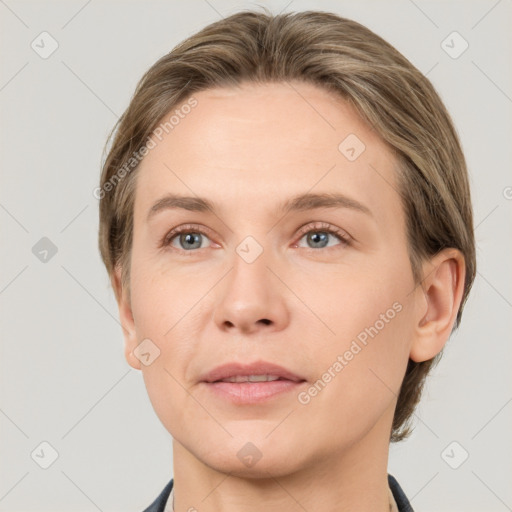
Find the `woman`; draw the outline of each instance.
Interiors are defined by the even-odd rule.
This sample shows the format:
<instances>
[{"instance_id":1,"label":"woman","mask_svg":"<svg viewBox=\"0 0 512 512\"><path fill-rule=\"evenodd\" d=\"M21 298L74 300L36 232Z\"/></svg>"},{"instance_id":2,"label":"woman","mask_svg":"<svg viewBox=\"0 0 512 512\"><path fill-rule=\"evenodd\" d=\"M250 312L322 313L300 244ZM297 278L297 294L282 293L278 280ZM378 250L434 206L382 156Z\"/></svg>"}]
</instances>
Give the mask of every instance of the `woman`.
<instances>
[{"instance_id":1,"label":"woman","mask_svg":"<svg viewBox=\"0 0 512 512\"><path fill-rule=\"evenodd\" d=\"M329 13L312 11L277 15L244 11L207 26L156 62L140 81L129 106L117 124L97 192L100 202L100 250L116 295L125 338L125 356L130 366L141 370L154 410L173 439L173 477L147 511L406 511L413 509L397 481L387 471L389 444L406 438L425 378L459 321L475 275L475 253L469 184L464 156L448 112L430 82L399 52L364 26Z\"/></svg>"}]
</instances>

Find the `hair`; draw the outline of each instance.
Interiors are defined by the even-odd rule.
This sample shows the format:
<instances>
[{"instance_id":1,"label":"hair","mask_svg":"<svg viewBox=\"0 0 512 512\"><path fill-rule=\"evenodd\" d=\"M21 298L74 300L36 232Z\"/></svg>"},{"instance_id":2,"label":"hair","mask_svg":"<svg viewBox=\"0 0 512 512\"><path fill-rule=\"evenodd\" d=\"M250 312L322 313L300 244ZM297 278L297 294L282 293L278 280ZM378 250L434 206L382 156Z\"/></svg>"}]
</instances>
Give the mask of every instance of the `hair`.
<instances>
[{"instance_id":1,"label":"hair","mask_svg":"<svg viewBox=\"0 0 512 512\"><path fill-rule=\"evenodd\" d=\"M430 81L389 43L361 24L329 12L309 11L272 15L265 7L262 13L249 10L242 11L209 25L179 44L155 63L140 79L129 105L112 130L104 147L113 142L103 164L99 192L99 248L110 279L116 270L120 270L123 289L129 290L134 201L138 163L148 150L146 144L162 119L196 92L216 87L235 87L247 82L259 84L293 81L309 83L336 94L354 107L359 114L379 135L396 157L398 186L406 219L408 251L416 286L422 283L421 263L445 248L456 248L464 255L465 278L463 295L453 329L459 326L463 308L475 277L476 261L469 179L461 144L449 114ZM409 360L398 397L390 435L390 442L400 441L412 433L411 419L421 394L426 376L441 356L442 351L432 359L421 362Z\"/></svg>"}]
</instances>

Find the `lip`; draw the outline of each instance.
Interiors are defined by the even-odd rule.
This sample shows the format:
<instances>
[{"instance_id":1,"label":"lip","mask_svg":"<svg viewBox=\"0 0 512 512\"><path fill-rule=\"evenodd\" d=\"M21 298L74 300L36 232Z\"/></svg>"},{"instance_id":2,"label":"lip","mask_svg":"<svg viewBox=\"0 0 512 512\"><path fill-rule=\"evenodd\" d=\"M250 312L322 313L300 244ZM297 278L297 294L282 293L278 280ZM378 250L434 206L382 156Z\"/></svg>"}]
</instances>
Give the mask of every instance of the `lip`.
<instances>
[{"instance_id":1,"label":"lip","mask_svg":"<svg viewBox=\"0 0 512 512\"><path fill-rule=\"evenodd\" d=\"M259 361L250 364L228 363L215 368L201 377L200 383L215 396L223 400L227 400L237 405L261 403L293 391L297 392L298 388L305 382L304 378L281 366L263 361ZM269 375L278 376L279 380L259 382L219 382L223 379L240 376L249 376L252 375Z\"/></svg>"},{"instance_id":2,"label":"lip","mask_svg":"<svg viewBox=\"0 0 512 512\"><path fill-rule=\"evenodd\" d=\"M248 364L234 363L228 363L217 367L200 377L200 382L212 383L224 379L237 376L264 375L275 375L281 378L294 382L304 381L304 378L281 366L268 362L260 361Z\"/></svg>"}]
</instances>

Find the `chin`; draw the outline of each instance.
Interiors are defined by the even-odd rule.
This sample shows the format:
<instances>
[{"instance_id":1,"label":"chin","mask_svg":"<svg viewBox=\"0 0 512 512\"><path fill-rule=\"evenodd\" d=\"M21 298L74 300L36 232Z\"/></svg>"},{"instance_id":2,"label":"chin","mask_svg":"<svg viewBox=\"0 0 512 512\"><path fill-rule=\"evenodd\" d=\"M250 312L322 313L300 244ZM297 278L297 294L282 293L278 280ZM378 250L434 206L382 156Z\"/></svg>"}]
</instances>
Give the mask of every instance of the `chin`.
<instances>
[{"instance_id":1,"label":"chin","mask_svg":"<svg viewBox=\"0 0 512 512\"><path fill-rule=\"evenodd\" d=\"M204 439L199 449L189 448L192 454L205 465L217 471L237 477L259 479L273 477L279 477L293 473L300 470L301 462L297 457L298 453L304 455L303 451L298 450L297 446L290 446L278 439L264 438L268 433L267 429L264 435L254 436L237 436L223 442L218 439L212 440Z\"/></svg>"},{"instance_id":2,"label":"chin","mask_svg":"<svg viewBox=\"0 0 512 512\"><path fill-rule=\"evenodd\" d=\"M235 459L230 459L229 461L219 460L215 457L208 457L209 460L203 460L203 463L216 471L235 477L249 479L267 479L273 477L282 477L291 474L298 470L284 455L280 460L264 460L264 457L251 466L246 465ZM276 457L271 458L275 459Z\"/></svg>"}]
</instances>

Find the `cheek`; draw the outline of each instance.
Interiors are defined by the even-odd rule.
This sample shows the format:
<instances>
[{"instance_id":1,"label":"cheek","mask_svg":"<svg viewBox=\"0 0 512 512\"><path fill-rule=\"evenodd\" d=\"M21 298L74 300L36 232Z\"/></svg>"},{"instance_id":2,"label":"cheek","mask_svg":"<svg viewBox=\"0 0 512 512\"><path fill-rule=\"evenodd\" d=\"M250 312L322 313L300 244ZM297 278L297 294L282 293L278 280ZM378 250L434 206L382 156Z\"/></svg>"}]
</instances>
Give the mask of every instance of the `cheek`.
<instances>
[{"instance_id":1,"label":"cheek","mask_svg":"<svg viewBox=\"0 0 512 512\"><path fill-rule=\"evenodd\" d=\"M165 343L165 340L173 338L175 332L181 328L181 323L184 319L190 324L190 318L194 317L197 308L201 309L200 302L207 293L213 282L212 276L195 274L176 268L163 267L161 262L165 259L160 257L159 261L141 256L134 252L132 259L132 273L131 277L132 287L132 307L138 336L153 336Z\"/></svg>"},{"instance_id":2,"label":"cheek","mask_svg":"<svg viewBox=\"0 0 512 512\"><path fill-rule=\"evenodd\" d=\"M303 397L302 403L309 403L312 408L312 416L326 420L326 415L332 415L337 425L361 422L359 432L370 426L397 397L407 363L412 334L413 295L409 293L412 288L412 280L406 272L400 271L401 266L408 263L408 259L389 265L384 263L363 269L331 275L328 286L323 294L310 294L306 299L319 314L323 322L331 332L322 336L314 354L314 363L317 379L315 385ZM351 415L358 411L357 418Z\"/></svg>"},{"instance_id":3,"label":"cheek","mask_svg":"<svg viewBox=\"0 0 512 512\"><path fill-rule=\"evenodd\" d=\"M161 421L170 431L177 432L188 414L186 405L189 396L186 390L188 384L184 378L189 364L197 354L205 307L208 307L205 297L212 284L212 276L196 277L175 272L163 274L156 265L133 258L131 281L132 310L135 323L137 342L147 339L151 340L153 348L158 355L149 365L141 364L141 370L150 400L157 415Z\"/></svg>"},{"instance_id":4,"label":"cheek","mask_svg":"<svg viewBox=\"0 0 512 512\"><path fill-rule=\"evenodd\" d=\"M389 327L405 306L412 283L409 279L407 273L400 270L401 265L408 263L400 261L390 264L383 256L378 259L359 262L359 265L332 266L328 271L321 267L311 267L308 272L302 272L294 277L291 273L287 276L288 282L293 283L293 290L307 308L303 317L307 317L309 326L307 330L311 333L318 332L320 341L330 347L335 343L340 351L358 336L362 343L377 332L390 331ZM298 311L304 309L299 303ZM296 322L301 323L302 319L298 318ZM316 323L317 329L312 328Z\"/></svg>"},{"instance_id":5,"label":"cheek","mask_svg":"<svg viewBox=\"0 0 512 512\"><path fill-rule=\"evenodd\" d=\"M408 310L402 303L402 310L397 304L396 309L376 308L379 313L388 311L388 323L372 314L368 315L360 328L351 330L358 333L354 336L339 337L335 343L318 352L321 358L317 365L317 380L298 398L308 423L308 429L323 433L330 443L336 440L335 444L342 447L355 442L371 430L383 415L387 414L391 418L408 360L409 331Z\"/></svg>"}]
</instances>

